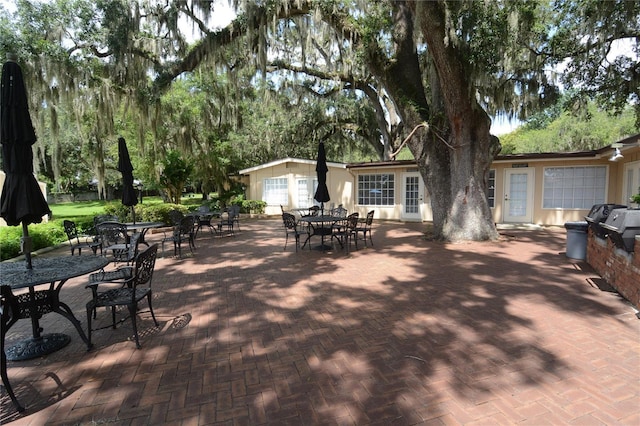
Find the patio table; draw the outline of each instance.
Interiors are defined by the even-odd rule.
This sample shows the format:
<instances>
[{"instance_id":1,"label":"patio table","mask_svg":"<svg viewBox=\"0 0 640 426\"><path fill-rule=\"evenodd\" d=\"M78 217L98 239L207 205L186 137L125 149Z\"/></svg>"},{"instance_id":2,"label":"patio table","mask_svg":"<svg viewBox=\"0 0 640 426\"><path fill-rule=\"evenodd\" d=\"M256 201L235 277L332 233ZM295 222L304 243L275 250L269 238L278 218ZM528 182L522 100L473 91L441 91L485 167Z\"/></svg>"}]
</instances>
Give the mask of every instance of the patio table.
<instances>
[{"instance_id":1,"label":"patio table","mask_svg":"<svg viewBox=\"0 0 640 426\"><path fill-rule=\"evenodd\" d=\"M159 228L166 226L163 222L129 222L124 224L127 226L127 231L134 231L132 232L140 231L141 235L139 241L139 243L145 244L148 248L149 244L145 241L145 235L150 229Z\"/></svg>"},{"instance_id":2,"label":"patio table","mask_svg":"<svg viewBox=\"0 0 640 426\"><path fill-rule=\"evenodd\" d=\"M24 262L6 262L0 263L0 285L10 287L3 289L3 296L8 292L6 303L15 310L16 320L9 323L1 338L4 339L7 331L18 319L31 318L33 337L23 341L5 350L8 360L14 361L31 359L55 352L70 343L70 338L67 334L57 333L41 335L43 330L40 326L39 319L45 314L52 312L58 313L69 320L74 326L89 350L91 345L84 332L79 321L74 315L69 306L60 300L60 292L63 286L69 279L90 273L104 267L109 264L109 260L101 256L63 256L47 258L33 258L33 270L26 269ZM14 295L12 290L29 289L26 293ZM34 287L49 285L46 289L36 291Z\"/></svg>"},{"instance_id":3,"label":"patio table","mask_svg":"<svg viewBox=\"0 0 640 426\"><path fill-rule=\"evenodd\" d=\"M321 250L326 250L332 247L324 244L325 236L333 236L333 228L336 223L346 220L346 217L326 215L321 215L319 216L304 216L299 219L299 222L305 222L309 224L310 228L309 234L302 247L303 249L310 240L312 236L321 236L321 245L314 248ZM341 244L340 240L338 240Z\"/></svg>"}]
</instances>

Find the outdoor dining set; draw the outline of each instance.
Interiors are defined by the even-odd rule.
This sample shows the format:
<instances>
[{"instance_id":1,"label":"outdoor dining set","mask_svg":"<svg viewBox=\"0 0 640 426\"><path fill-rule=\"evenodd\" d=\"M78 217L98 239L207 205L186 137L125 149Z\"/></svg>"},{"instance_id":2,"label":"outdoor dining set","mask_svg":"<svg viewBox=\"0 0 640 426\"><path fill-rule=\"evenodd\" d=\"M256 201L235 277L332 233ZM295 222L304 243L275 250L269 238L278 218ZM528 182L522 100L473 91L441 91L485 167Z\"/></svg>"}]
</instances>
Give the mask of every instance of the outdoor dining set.
<instances>
[{"instance_id":1,"label":"outdoor dining set","mask_svg":"<svg viewBox=\"0 0 640 426\"><path fill-rule=\"evenodd\" d=\"M286 211L281 205L283 223L285 230L285 251L290 236L295 239L296 251L307 246L311 249L311 238L319 236L322 243L314 248L321 250L330 250L334 242L349 252L351 243L354 242L357 250L359 238L367 246L367 237L370 244L373 245L372 234L372 227L374 215L374 210L369 211L365 217L361 218L358 212L350 213L341 205L325 211L321 207L315 206L308 208L299 208Z\"/></svg>"},{"instance_id":2,"label":"outdoor dining set","mask_svg":"<svg viewBox=\"0 0 640 426\"><path fill-rule=\"evenodd\" d=\"M0 313L1 317L0 354L0 374L3 385L18 411L24 411L24 407L18 402L7 376L7 361L19 361L37 358L55 352L70 343L70 337L62 333L52 333L44 334L39 322L43 315L54 312L70 321L89 351L93 346L91 333L104 327L95 329L92 321L96 318L98 308L104 307L111 311L111 327L115 329L117 324L130 319L137 348L141 347L138 334L136 319L140 302L146 299L154 324L158 325L153 309L151 284L158 251L158 242L151 244L145 238L148 231L157 228L166 228L160 245L170 242L174 245L174 255L182 256L181 243L187 244L191 250L195 249L195 238L201 227L208 226L214 234L233 233L239 228L238 210L234 208L220 214L202 209L192 214L172 213L170 225L160 222L139 222L123 223L110 216L95 216L94 221L94 236L81 236L74 221L64 221L64 228L69 240L71 256L39 257L32 260L32 268L27 268L23 262L0 262ZM91 291L86 304L87 326L86 333L69 306L60 299L60 293L63 286L69 279L89 274L85 288ZM19 319L30 319L32 324L32 337L5 348L5 339L8 331ZM117 307L126 307L129 316L116 321L116 311ZM110 264L114 264L116 268L105 268ZM82 255L83 248L88 255Z\"/></svg>"},{"instance_id":3,"label":"outdoor dining set","mask_svg":"<svg viewBox=\"0 0 640 426\"><path fill-rule=\"evenodd\" d=\"M5 389L19 412L25 410L14 394L7 375L7 361L18 361L36 358L55 352L70 343L70 337L62 333L44 334L39 322L44 314L57 313L70 321L89 351L93 346L92 335L95 331L130 320L136 347L140 348L136 319L140 303L145 300L154 323L158 325L153 309L151 284L159 247L169 243L174 245L174 255L181 257L183 244L194 250L196 235L206 227L212 235L235 235L240 226L238 209L232 208L220 213L202 207L193 213L170 212L168 225L162 222L119 222L116 217L98 216L94 218L94 236L81 236L74 221L64 221L64 228L69 240L71 256L37 257L32 261L32 268L26 268L23 262L0 262L1 334L0 338L1 376ZM372 235L373 209L362 219L357 211L350 214L341 206L326 210L316 206L289 211L281 210L285 234L285 251L289 238L295 238L295 248L328 250L337 245L349 251L352 243L358 248L358 241L373 245ZM88 291L86 307L87 328L86 332L70 308L60 297L61 290L68 279L88 275L85 287ZM32 336L5 349L5 340L8 330L20 319L30 319L32 326ZM109 326L95 328L94 323L99 307L112 311ZM148 231L159 228L163 235L159 241L151 243L146 239ZM126 317L116 320L116 310L120 307L125 308ZM320 245L312 247L312 240L320 238ZM112 263L115 267L105 268Z\"/></svg>"}]
</instances>

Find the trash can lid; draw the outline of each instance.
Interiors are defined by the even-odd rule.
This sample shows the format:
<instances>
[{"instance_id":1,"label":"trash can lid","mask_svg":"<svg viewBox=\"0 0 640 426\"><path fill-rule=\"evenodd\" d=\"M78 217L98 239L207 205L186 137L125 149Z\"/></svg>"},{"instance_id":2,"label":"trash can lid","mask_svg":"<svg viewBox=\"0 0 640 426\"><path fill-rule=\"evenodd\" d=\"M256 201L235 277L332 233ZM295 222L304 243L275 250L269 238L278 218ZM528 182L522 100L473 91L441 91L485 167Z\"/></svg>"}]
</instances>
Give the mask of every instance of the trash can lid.
<instances>
[{"instance_id":1,"label":"trash can lid","mask_svg":"<svg viewBox=\"0 0 640 426\"><path fill-rule=\"evenodd\" d=\"M564 225L566 229L583 230L587 231L588 227L588 222L586 221L577 221L575 222L566 222Z\"/></svg>"}]
</instances>

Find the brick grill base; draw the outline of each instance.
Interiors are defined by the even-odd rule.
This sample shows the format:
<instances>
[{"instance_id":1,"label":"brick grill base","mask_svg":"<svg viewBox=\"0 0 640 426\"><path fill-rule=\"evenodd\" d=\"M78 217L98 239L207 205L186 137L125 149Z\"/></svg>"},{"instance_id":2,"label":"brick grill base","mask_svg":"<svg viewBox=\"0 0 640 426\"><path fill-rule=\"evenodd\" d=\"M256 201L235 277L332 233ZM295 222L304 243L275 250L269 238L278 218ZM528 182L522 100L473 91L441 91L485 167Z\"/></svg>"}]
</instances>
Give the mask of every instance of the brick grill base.
<instances>
[{"instance_id":1,"label":"brick grill base","mask_svg":"<svg viewBox=\"0 0 640 426\"><path fill-rule=\"evenodd\" d=\"M640 238L636 237L635 241L634 252L630 253L616 247L610 239L603 239L595 236L589 227L588 233L587 246L587 261L606 282L618 291L622 296L633 304L636 308L640 309Z\"/></svg>"}]
</instances>

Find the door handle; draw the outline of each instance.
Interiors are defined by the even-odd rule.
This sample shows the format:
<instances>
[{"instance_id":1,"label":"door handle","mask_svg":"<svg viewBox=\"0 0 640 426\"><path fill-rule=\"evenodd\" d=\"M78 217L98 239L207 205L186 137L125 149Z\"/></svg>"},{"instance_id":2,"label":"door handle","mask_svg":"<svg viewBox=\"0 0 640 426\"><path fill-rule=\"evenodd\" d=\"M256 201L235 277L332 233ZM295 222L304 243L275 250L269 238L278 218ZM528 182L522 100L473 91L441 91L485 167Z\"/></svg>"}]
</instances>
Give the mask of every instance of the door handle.
<instances>
[{"instance_id":1,"label":"door handle","mask_svg":"<svg viewBox=\"0 0 640 426\"><path fill-rule=\"evenodd\" d=\"M504 200L507 201L509 201L509 197L508 194L505 194Z\"/></svg>"}]
</instances>

